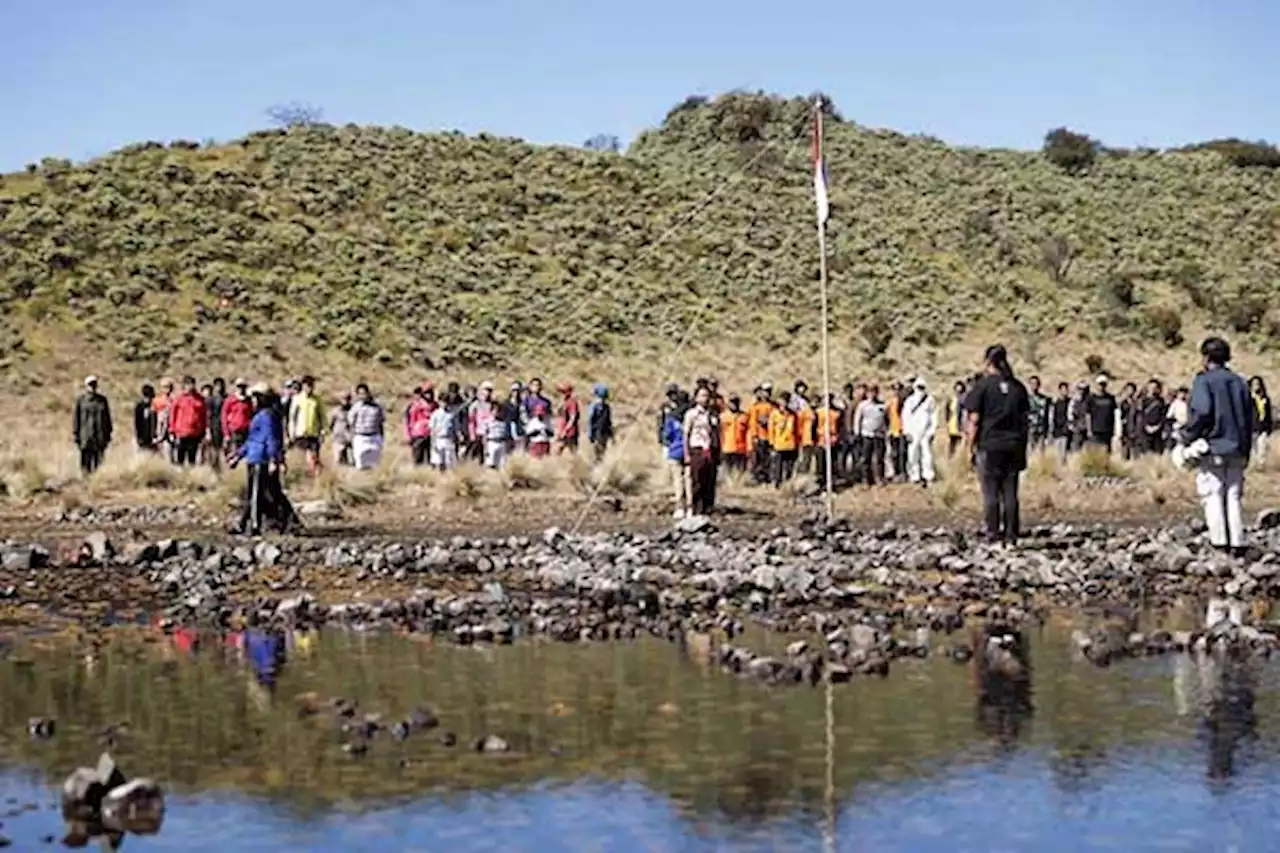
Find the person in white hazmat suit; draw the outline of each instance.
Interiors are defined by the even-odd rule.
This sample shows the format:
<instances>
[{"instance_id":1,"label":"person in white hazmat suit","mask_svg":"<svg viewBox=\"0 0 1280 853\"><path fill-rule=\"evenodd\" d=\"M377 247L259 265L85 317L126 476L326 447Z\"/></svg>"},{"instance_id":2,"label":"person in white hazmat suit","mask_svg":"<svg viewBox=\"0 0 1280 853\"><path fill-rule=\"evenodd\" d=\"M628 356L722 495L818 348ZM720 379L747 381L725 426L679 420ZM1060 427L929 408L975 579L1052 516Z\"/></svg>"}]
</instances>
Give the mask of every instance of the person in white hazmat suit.
<instances>
[{"instance_id":1,"label":"person in white hazmat suit","mask_svg":"<svg viewBox=\"0 0 1280 853\"><path fill-rule=\"evenodd\" d=\"M911 483L919 483L926 486L935 480L935 472L933 446L937 425L937 407L934 398L928 393L925 381L918 377L913 384L913 389L904 402L902 408L902 418L903 430L908 442L907 467L908 478Z\"/></svg>"}]
</instances>

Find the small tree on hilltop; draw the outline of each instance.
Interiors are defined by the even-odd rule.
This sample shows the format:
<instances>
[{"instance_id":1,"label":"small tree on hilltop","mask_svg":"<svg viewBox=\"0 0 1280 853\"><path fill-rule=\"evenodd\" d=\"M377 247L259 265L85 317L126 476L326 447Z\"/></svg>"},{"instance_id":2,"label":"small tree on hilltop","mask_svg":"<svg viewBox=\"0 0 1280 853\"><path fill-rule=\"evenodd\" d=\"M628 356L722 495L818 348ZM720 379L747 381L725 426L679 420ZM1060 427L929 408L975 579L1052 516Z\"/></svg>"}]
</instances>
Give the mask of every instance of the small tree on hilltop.
<instances>
[{"instance_id":1,"label":"small tree on hilltop","mask_svg":"<svg viewBox=\"0 0 1280 853\"><path fill-rule=\"evenodd\" d=\"M1084 134L1076 133L1064 127L1060 127L1047 133L1044 140L1043 152L1049 161L1071 174L1076 174L1090 167L1095 161L1102 145Z\"/></svg>"},{"instance_id":2,"label":"small tree on hilltop","mask_svg":"<svg viewBox=\"0 0 1280 853\"><path fill-rule=\"evenodd\" d=\"M617 153L621 150L621 143L617 136L605 134L598 134L585 141L583 147L589 150L598 152Z\"/></svg>"},{"instance_id":3,"label":"small tree on hilltop","mask_svg":"<svg viewBox=\"0 0 1280 853\"><path fill-rule=\"evenodd\" d=\"M274 125L285 128L307 126L317 124L322 120L323 112L320 108L313 105L297 102L272 106L265 113Z\"/></svg>"}]
</instances>

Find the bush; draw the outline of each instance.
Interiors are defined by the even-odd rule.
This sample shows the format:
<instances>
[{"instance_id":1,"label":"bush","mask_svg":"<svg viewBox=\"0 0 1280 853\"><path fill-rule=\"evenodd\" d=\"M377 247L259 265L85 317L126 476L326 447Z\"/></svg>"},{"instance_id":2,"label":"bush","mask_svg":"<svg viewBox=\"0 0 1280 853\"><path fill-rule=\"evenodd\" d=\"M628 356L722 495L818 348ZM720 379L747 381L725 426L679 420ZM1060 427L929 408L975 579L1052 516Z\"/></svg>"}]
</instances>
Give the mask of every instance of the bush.
<instances>
[{"instance_id":1,"label":"bush","mask_svg":"<svg viewBox=\"0 0 1280 853\"><path fill-rule=\"evenodd\" d=\"M862 347L864 353L869 361L873 361L881 356L887 351L893 340L893 329L888 319L882 314L876 313L863 322L860 330Z\"/></svg>"},{"instance_id":2,"label":"bush","mask_svg":"<svg viewBox=\"0 0 1280 853\"><path fill-rule=\"evenodd\" d=\"M1250 142L1234 138L1214 140L1190 146L1183 150L1206 150L1218 153L1233 165L1244 168L1254 167L1271 168L1280 168L1280 149L1264 141Z\"/></svg>"},{"instance_id":3,"label":"bush","mask_svg":"<svg viewBox=\"0 0 1280 853\"><path fill-rule=\"evenodd\" d=\"M1085 357L1085 365L1088 375L1092 377L1101 374L1105 372L1105 361L1103 357L1096 354L1090 354Z\"/></svg>"},{"instance_id":4,"label":"bush","mask_svg":"<svg viewBox=\"0 0 1280 853\"><path fill-rule=\"evenodd\" d=\"M1181 345L1184 341L1182 330L1182 317L1180 312L1168 305L1158 305L1147 308L1146 315L1147 322L1166 347L1173 348Z\"/></svg>"},{"instance_id":5,"label":"bush","mask_svg":"<svg viewBox=\"0 0 1280 853\"><path fill-rule=\"evenodd\" d=\"M1101 145L1086 135L1074 132L1064 127L1060 127L1047 133L1044 140L1043 153L1050 162L1067 172L1074 174L1084 171L1094 164Z\"/></svg>"}]
</instances>

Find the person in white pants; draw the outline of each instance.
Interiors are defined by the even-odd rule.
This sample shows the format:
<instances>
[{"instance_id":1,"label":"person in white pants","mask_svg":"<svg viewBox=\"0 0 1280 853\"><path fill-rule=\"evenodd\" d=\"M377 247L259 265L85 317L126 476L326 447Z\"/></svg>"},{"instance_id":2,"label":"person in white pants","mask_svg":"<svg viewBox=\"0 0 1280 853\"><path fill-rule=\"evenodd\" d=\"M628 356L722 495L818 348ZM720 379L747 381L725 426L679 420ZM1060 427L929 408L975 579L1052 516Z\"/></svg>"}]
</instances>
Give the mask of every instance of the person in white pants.
<instances>
[{"instance_id":1,"label":"person in white pants","mask_svg":"<svg viewBox=\"0 0 1280 853\"><path fill-rule=\"evenodd\" d=\"M937 407L934 398L928 393L925 381L917 377L911 393L904 402L902 408L903 430L908 442L907 471L909 481L927 486L935 480L935 473L933 447L937 426Z\"/></svg>"},{"instance_id":2,"label":"person in white pants","mask_svg":"<svg viewBox=\"0 0 1280 853\"><path fill-rule=\"evenodd\" d=\"M1196 486L1202 503L1210 543L1216 548L1243 556L1245 547L1244 520L1242 501L1246 471L1252 450L1252 435L1254 420L1254 406L1244 379L1229 369L1230 347L1224 339L1214 337L1203 341L1200 351L1204 359L1204 370L1194 378L1188 405L1188 421L1180 436L1186 446L1202 441L1206 449L1197 462Z\"/></svg>"}]
</instances>

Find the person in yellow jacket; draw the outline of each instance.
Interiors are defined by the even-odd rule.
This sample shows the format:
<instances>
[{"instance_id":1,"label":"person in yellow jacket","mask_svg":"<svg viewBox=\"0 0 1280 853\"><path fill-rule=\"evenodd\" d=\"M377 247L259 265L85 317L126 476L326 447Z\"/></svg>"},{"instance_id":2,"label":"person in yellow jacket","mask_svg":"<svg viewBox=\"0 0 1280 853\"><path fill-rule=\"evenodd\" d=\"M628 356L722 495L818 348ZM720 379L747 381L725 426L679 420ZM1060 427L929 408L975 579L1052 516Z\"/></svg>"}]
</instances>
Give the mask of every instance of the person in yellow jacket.
<instances>
[{"instance_id":1,"label":"person in yellow jacket","mask_svg":"<svg viewBox=\"0 0 1280 853\"><path fill-rule=\"evenodd\" d=\"M774 408L771 385L765 383L755 389L755 400L748 410L749 431L748 436L753 457L753 479L758 483L766 483L770 480L771 452L769 425L770 418Z\"/></svg>"},{"instance_id":2,"label":"person in yellow jacket","mask_svg":"<svg viewBox=\"0 0 1280 853\"><path fill-rule=\"evenodd\" d=\"M326 422L324 406L315 393L315 379L309 375L302 378L300 389L291 402L289 412L288 435L294 446L304 451L309 475L314 476L320 467L320 454L324 429Z\"/></svg>"},{"instance_id":3,"label":"person in yellow jacket","mask_svg":"<svg viewBox=\"0 0 1280 853\"><path fill-rule=\"evenodd\" d=\"M749 429L750 425L748 413L742 410L740 397L732 396L720 416L721 430L721 449L722 459L727 470L741 472L746 470L748 455L750 450Z\"/></svg>"},{"instance_id":4,"label":"person in yellow jacket","mask_svg":"<svg viewBox=\"0 0 1280 853\"><path fill-rule=\"evenodd\" d=\"M783 482L791 479L799 453L799 434L797 413L779 399L776 404L769 418L768 425L769 442L773 459L773 486L780 487Z\"/></svg>"}]
</instances>

